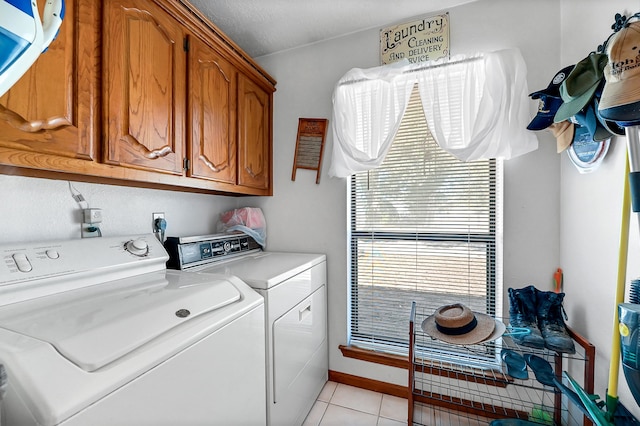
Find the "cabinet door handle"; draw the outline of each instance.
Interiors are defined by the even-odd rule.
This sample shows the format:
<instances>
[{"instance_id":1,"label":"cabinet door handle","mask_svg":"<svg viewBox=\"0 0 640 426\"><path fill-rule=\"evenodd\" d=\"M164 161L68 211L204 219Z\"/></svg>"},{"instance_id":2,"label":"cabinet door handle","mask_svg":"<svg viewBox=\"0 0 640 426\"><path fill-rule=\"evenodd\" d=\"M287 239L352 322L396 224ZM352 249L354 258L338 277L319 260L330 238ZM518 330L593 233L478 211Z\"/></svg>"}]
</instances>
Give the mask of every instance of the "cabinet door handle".
<instances>
[{"instance_id":1,"label":"cabinet door handle","mask_svg":"<svg viewBox=\"0 0 640 426\"><path fill-rule=\"evenodd\" d=\"M245 167L245 170L251 177L255 179L257 176L253 171L251 167Z\"/></svg>"}]
</instances>

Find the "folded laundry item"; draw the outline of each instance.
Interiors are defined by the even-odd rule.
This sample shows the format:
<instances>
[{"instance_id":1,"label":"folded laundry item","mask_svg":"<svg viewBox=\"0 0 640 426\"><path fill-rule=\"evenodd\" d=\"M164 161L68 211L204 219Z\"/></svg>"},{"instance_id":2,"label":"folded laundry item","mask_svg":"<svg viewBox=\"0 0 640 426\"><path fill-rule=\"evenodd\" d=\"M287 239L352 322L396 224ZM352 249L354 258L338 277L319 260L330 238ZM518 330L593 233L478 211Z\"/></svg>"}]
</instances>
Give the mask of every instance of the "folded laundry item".
<instances>
[{"instance_id":1,"label":"folded laundry item","mask_svg":"<svg viewBox=\"0 0 640 426\"><path fill-rule=\"evenodd\" d=\"M253 229L266 227L265 219L261 209L259 208L245 207L227 211L221 214L220 217L222 223L227 226L239 225L243 225Z\"/></svg>"},{"instance_id":2,"label":"folded laundry item","mask_svg":"<svg viewBox=\"0 0 640 426\"><path fill-rule=\"evenodd\" d=\"M264 247L266 243L266 221L261 208L246 207L227 211L220 215L220 220L218 224L218 232L242 231L254 238L258 244Z\"/></svg>"},{"instance_id":3,"label":"folded laundry item","mask_svg":"<svg viewBox=\"0 0 640 426\"><path fill-rule=\"evenodd\" d=\"M527 369L527 365L525 360L522 355L512 350L506 349L502 349L501 353L501 357L506 368L506 374L512 377L517 379L526 380L529 378Z\"/></svg>"}]
</instances>

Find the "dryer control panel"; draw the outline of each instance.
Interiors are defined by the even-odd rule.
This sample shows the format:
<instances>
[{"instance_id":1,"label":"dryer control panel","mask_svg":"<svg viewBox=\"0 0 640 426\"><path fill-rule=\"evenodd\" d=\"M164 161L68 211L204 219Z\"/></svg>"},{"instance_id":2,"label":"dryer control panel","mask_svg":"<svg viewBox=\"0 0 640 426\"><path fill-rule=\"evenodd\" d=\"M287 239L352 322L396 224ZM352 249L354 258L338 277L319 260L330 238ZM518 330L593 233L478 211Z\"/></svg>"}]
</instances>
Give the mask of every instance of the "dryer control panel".
<instances>
[{"instance_id":1,"label":"dryer control panel","mask_svg":"<svg viewBox=\"0 0 640 426\"><path fill-rule=\"evenodd\" d=\"M168 237L165 243L165 247L169 254L170 258L167 264L168 268L183 270L248 253L261 250L261 246L250 236L241 232L236 233L216 234L204 236L184 237Z\"/></svg>"}]
</instances>

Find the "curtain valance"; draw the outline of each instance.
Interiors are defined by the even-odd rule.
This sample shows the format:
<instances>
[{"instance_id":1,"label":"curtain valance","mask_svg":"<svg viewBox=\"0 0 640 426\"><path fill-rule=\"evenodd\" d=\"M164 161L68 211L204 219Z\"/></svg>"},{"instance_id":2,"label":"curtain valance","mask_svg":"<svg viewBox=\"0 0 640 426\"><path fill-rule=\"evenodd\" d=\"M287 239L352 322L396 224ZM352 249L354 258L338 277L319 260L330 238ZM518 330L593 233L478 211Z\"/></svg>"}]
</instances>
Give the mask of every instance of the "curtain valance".
<instances>
[{"instance_id":1,"label":"curtain valance","mask_svg":"<svg viewBox=\"0 0 640 426\"><path fill-rule=\"evenodd\" d=\"M538 143L535 134L525 129L530 120L526 77L526 66L518 49L511 49L468 56L459 55L447 60L410 64L406 61L368 69L353 68L339 80L333 94L333 152L329 175L345 177L357 172L373 169L381 164L392 143L407 106L413 87L417 84L428 126L438 145L462 161L492 158L509 159L537 149Z\"/></svg>"}]
</instances>

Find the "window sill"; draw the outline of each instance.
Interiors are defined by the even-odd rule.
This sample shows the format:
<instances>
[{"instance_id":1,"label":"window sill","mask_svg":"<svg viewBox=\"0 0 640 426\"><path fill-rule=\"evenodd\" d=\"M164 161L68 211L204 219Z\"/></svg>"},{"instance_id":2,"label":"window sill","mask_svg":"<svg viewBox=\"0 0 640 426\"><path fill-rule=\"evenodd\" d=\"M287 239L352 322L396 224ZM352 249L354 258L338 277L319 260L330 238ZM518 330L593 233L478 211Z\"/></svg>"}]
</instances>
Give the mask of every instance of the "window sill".
<instances>
[{"instance_id":1,"label":"window sill","mask_svg":"<svg viewBox=\"0 0 640 426\"><path fill-rule=\"evenodd\" d=\"M342 345L338 345L344 357L351 358L374 363L408 370L409 364L408 356L393 355L366 349L359 348L354 346Z\"/></svg>"}]
</instances>

